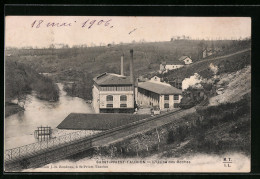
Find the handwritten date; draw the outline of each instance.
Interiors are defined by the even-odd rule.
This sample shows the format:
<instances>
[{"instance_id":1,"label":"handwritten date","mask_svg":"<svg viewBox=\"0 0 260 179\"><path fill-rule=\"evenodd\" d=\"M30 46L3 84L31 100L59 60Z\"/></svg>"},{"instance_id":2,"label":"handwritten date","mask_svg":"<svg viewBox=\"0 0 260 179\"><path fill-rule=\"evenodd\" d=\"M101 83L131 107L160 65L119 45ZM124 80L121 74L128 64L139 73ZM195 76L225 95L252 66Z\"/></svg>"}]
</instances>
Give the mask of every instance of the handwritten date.
<instances>
[{"instance_id":1,"label":"handwritten date","mask_svg":"<svg viewBox=\"0 0 260 179\"><path fill-rule=\"evenodd\" d=\"M49 28L54 27L52 28L57 27L59 28L64 27L70 27L78 23L76 22L78 21L68 22L47 22L44 20L34 20L31 25L32 28L38 28L45 27ZM81 28L85 28L90 29L94 26L104 26L109 28L113 28L113 26L111 24L112 19L105 20L87 19L86 21L79 23Z\"/></svg>"}]
</instances>

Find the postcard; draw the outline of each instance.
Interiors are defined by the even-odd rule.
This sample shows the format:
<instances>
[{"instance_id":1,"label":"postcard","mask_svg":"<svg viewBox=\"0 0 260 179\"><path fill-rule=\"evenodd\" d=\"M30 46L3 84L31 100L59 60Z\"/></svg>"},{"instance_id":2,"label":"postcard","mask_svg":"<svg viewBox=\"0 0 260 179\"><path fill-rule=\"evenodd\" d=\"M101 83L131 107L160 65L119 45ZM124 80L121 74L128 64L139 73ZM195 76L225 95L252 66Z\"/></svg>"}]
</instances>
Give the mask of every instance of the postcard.
<instances>
[{"instance_id":1,"label":"postcard","mask_svg":"<svg viewBox=\"0 0 260 179\"><path fill-rule=\"evenodd\" d=\"M195 172L248 173L251 169L251 17L188 17L126 16L5 16L5 89L4 172L159 172Z\"/></svg>"}]
</instances>

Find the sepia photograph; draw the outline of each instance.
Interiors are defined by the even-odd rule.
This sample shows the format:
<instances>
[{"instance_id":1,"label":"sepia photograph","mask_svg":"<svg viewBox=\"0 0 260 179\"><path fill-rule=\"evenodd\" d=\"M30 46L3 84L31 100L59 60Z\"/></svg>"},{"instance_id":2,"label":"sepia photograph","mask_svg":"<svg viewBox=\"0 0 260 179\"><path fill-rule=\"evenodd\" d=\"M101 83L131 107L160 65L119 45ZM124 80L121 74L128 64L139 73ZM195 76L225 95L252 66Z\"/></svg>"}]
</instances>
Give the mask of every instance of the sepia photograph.
<instances>
[{"instance_id":1,"label":"sepia photograph","mask_svg":"<svg viewBox=\"0 0 260 179\"><path fill-rule=\"evenodd\" d=\"M5 16L4 80L4 172L146 172L194 172L249 173L251 169L251 17L202 17L152 16Z\"/></svg>"}]
</instances>

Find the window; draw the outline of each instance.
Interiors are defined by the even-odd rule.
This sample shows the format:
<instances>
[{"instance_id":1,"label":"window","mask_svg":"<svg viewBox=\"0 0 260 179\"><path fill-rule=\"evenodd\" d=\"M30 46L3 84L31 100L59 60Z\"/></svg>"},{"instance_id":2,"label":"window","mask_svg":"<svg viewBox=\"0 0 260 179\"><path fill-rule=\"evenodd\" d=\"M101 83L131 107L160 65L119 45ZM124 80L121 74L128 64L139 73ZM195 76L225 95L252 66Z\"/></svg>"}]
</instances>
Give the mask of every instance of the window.
<instances>
[{"instance_id":1,"label":"window","mask_svg":"<svg viewBox=\"0 0 260 179\"><path fill-rule=\"evenodd\" d=\"M120 97L120 101L127 101L127 96L125 95L121 95Z\"/></svg>"},{"instance_id":2,"label":"window","mask_svg":"<svg viewBox=\"0 0 260 179\"><path fill-rule=\"evenodd\" d=\"M164 106L164 108L169 108L169 103L165 103Z\"/></svg>"},{"instance_id":3,"label":"window","mask_svg":"<svg viewBox=\"0 0 260 179\"><path fill-rule=\"evenodd\" d=\"M179 100L179 95L174 95L174 100Z\"/></svg>"},{"instance_id":4,"label":"window","mask_svg":"<svg viewBox=\"0 0 260 179\"><path fill-rule=\"evenodd\" d=\"M113 101L113 96L112 95L108 95L106 98L107 101Z\"/></svg>"},{"instance_id":5,"label":"window","mask_svg":"<svg viewBox=\"0 0 260 179\"><path fill-rule=\"evenodd\" d=\"M169 95L164 95L164 100L169 100Z\"/></svg>"},{"instance_id":6,"label":"window","mask_svg":"<svg viewBox=\"0 0 260 179\"><path fill-rule=\"evenodd\" d=\"M127 104L120 104L120 107L127 107Z\"/></svg>"},{"instance_id":7,"label":"window","mask_svg":"<svg viewBox=\"0 0 260 179\"><path fill-rule=\"evenodd\" d=\"M113 108L113 104L107 104L107 106L106 104L107 108Z\"/></svg>"}]
</instances>

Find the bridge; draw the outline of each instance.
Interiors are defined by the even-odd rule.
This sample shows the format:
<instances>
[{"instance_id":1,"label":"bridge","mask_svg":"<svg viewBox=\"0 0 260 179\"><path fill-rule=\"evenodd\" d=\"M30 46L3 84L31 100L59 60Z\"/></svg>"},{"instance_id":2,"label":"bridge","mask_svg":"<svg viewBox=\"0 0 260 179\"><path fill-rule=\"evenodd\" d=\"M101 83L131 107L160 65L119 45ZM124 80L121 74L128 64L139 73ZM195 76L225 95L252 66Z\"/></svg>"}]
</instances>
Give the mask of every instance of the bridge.
<instances>
[{"instance_id":1,"label":"bridge","mask_svg":"<svg viewBox=\"0 0 260 179\"><path fill-rule=\"evenodd\" d=\"M154 116L137 121L118 127L111 129L95 134L88 136L85 131L76 132L55 138L48 141L39 142L16 148L6 150L4 154L5 168L5 172L15 171L19 171L23 169L31 168L35 168L57 161L64 159L68 157L84 151L88 150L92 148L110 144L116 141L125 139L135 135L141 132L144 132L169 123L179 122L183 116L192 113L196 111L194 107L189 109L176 111Z\"/></svg>"}]
</instances>

